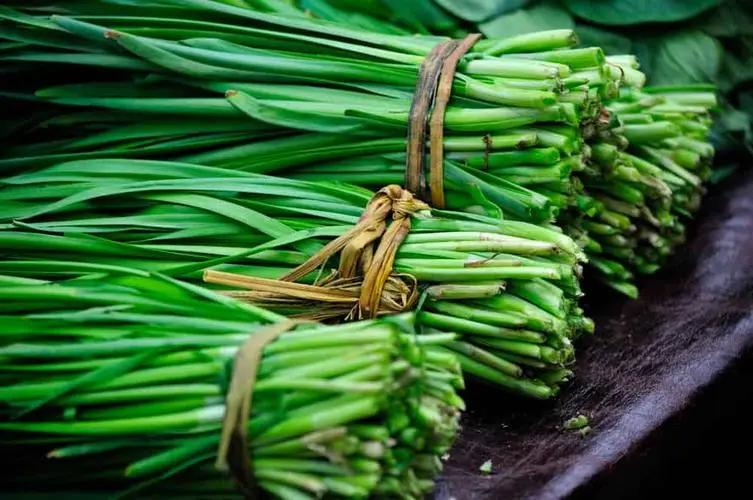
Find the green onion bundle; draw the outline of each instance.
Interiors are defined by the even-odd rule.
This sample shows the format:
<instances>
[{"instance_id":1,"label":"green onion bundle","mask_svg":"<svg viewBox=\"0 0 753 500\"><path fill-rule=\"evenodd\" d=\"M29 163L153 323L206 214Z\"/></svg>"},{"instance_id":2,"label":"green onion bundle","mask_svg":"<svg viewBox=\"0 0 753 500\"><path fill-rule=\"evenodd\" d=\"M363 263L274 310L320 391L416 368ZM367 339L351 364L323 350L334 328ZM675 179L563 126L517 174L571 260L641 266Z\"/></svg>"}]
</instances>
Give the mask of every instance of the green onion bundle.
<instances>
[{"instance_id":1,"label":"green onion bundle","mask_svg":"<svg viewBox=\"0 0 753 500\"><path fill-rule=\"evenodd\" d=\"M334 186L190 164L137 160L82 160L0 180L0 248L7 257L0 270L17 268L36 274L50 255L105 265L123 265L197 280L205 268L276 280L304 262L334 238L346 232L357 222L373 193L351 186ZM436 210L433 216L422 213L415 216L411 233L399 248L394 270L417 278L425 298L418 319L424 331L457 332L462 338L450 345L468 372L512 390L537 398L550 397L570 374L566 366L572 359L571 340L594 327L578 306L581 249L561 232L532 224ZM330 273L331 264L318 272L311 272L303 281L309 283ZM282 309L278 312L294 316L302 311Z\"/></svg>"},{"instance_id":2,"label":"green onion bundle","mask_svg":"<svg viewBox=\"0 0 753 500\"><path fill-rule=\"evenodd\" d=\"M627 91L618 99L608 103L608 109L616 118L618 123L609 136L601 135L591 145L595 162L611 166L605 175L586 179L586 191L599 205L599 209L581 223L588 236L586 247L590 261L607 284L630 296L637 296L637 290L632 281L633 273L650 274L661 268L676 246L685 240L685 223L699 206L705 182L711 173L711 165L714 149L709 140L711 120L708 113L717 105L713 88L693 86L670 88L647 88L644 92Z\"/></svg>"},{"instance_id":3,"label":"green onion bundle","mask_svg":"<svg viewBox=\"0 0 753 500\"><path fill-rule=\"evenodd\" d=\"M114 265L60 260L45 260L35 269L5 261L1 282L4 340L0 346L0 390L3 463L14 472L4 478L5 491L32 491L36 482L43 491L128 493L139 497L196 496L219 498L235 496L232 481L214 467L225 408L225 394L237 348L265 324L280 322L283 317L198 287L156 274ZM251 467L258 486L277 497L289 499L332 497L365 498L374 495L424 498L457 431L460 400L454 390L462 381L456 359L438 350L426 351L424 344L445 343L445 336L414 336L411 315L328 327L304 326L283 334L265 347L257 375L248 430Z\"/></svg>"},{"instance_id":4,"label":"green onion bundle","mask_svg":"<svg viewBox=\"0 0 753 500\"><path fill-rule=\"evenodd\" d=\"M49 17L5 13L12 30L3 35L17 47L2 57L22 72L44 70L43 81L31 90L23 77L19 96L35 100L43 109L93 107L99 111L65 113L33 121L30 126L47 134L48 140L10 148L0 165L5 171L67 160L98 157L152 157L313 179L331 179L334 171L338 180L374 188L403 181L406 131L419 66L438 38L377 34L290 14L276 15L206 0L152 2L150 9L135 8L128 16L113 15L107 1L98 6L67 4L71 15ZM583 185L570 174L583 169L587 155L580 128L599 118L601 96L615 96L621 79L640 85L643 75L617 60L607 60L599 48L568 49L576 40L571 30L557 30L503 39L479 41L461 63L453 85L453 98L445 115L445 181L447 208L539 223L550 223L563 209L577 204ZM87 67L80 83L70 65Z\"/></svg>"}]
</instances>

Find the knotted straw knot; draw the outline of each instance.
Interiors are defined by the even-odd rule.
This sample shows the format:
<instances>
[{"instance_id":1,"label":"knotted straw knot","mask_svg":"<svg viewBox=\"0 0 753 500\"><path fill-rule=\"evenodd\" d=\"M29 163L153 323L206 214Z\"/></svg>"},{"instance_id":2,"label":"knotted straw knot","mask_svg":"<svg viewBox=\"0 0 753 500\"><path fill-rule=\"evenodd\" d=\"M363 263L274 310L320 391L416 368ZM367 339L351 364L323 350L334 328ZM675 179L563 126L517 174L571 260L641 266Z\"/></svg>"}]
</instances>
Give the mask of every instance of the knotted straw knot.
<instances>
[{"instance_id":1,"label":"knotted straw knot","mask_svg":"<svg viewBox=\"0 0 753 500\"><path fill-rule=\"evenodd\" d=\"M418 199L408 190L394 184L386 186L380 190L377 194L383 193L388 197L391 202L391 210L393 215L393 219L397 219L411 216L417 212L430 209L429 205Z\"/></svg>"},{"instance_id":2,"label":"knotted straw knot","mask_svg":"<svg viewBox=\"0 0 753 500\"><path fill-rule=\"evenodd\" d=\"M372 216L376 222L383 222L391 212L393 220L396 220L408 217L422 210L429 210L430 206L424 202L418 199L409 191L395 184L382 187L372 198L369 202L365 211L360 220L363 221Z\"/></svg>"},{"instance_id":3,"label":"knotted straw knot","mask_svg":"<svg viewBox=\"0 0 753 500\"><path fill-rule=\"evenodd\" d=\"M246 289L225 292L231 296L267 307L289 307L306 311L295 317L316 320L348 320L368 318L410 310L418 299L418 282L414 277L403 273L394 273L393 268L398 248L410 232L412 215L423 210L428 210L429 206L398 185L388 185L381 189L371 198L358 222L342 235L331 241L304 263L277 280L266 279L212 270L204 271L204 281ZM311 285L296 282L305 276L325 267L339 253L338 269ZM392 222L387 222L392 213Z\"/></svg>"}]
</instances>

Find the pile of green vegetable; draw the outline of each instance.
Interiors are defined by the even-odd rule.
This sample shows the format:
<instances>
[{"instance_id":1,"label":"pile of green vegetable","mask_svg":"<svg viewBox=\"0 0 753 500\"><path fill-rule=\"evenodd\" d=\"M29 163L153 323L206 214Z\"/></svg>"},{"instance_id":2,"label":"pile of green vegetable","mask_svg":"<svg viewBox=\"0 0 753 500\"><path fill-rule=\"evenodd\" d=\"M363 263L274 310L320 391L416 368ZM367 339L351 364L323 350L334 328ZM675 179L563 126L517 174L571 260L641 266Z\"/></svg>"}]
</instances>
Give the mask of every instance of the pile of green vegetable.
<instances>
[{"instance_id":1,"label":"pile of green vegetable","mask_svg":"<svg viewBox=\"0 0 753 500\"><path fill-rule=\"evenodd\" d=\"M297 231L314 231L316 239L340 234L321 227L356 221L369 196L332 182L349 183L373 189L402 182L405 168L405 136L418 67L439 38L404 35L400 28L358 29L362 20L345 26L314 19L280 1L256 6L201 0L162 0L122 16L121 2L61 3L54 9L0 10L1 35L8 44L2 56L12 73L8 102L33 112L4 130L9 145L0 167L8 176L3 219L14 236L19 231L94 234L139 248L137 264L167 269L189 254L193 273L216 264L209 257L229 258ZM396 267L423 282L447 284L459 303L429 300L421 314L425 325L484 337L486 329L472 323L521 328L536 333L492 345L483 340L484 370L493 367L494 376L466 360L467 369L489 379L524 372L507 361L537 370L535 379L566 378L562 364L571 357L569 340L591 326L577 306L580 251L562 231L583 247L605 282L629 295L636 295L633 272L654 272L684 236L683 219L697 207L713 150L708 144L708 110L716 104L710 92L639 91L645 80L633 55L605 56L599 47L571 48L576 40L572 30L556 30L479 41L460 64L445 122L445 192L448 211L435 211L431 224L421 218ZM131 220L170 204L201 211L217 201L202 184L210 176L223 201L209 211L226 219L216 227L188 226L176 216L165 224ZM242 199L241 207L223 204L256 191L238 192L236 182L261 183L252 173L267 173L314 182L296 185L283 203ZM275 279L313 254L324 242L308 243L291 241L297 254L274 252L246 273ZM497 298L500 280L513 280L512 295L518 279L547 283L546 288L518 295L527 305ZM122 157L168 159L182 163L92 162L81 160ZM489 246L493 235L527 238L529 246ZM125 195L128 202L91 209L92 200ZM504 343L517 340L546 344L552 352ZM251 234L235 234L251 214L258 219ZM484 281L483 289L453 288L472 280ZM83 203L84 217L74 222L59 217L76 214ZM325 1L303 6L317 16ZM464 344L463 353L479 361L479 353ZM197 244L198 254L185 251L186 240ZM147 256L143 247L169 253ZM34 170L71 159L48 170ZM36 220L53 213L55 220ZM134 183L134 193L121 191Z\"/></svg>"},{"instance_id":2,"label":"pile of green vegetable","mask_svg":"<svg viewBox=\"0 0 753 500\"><path fill-rule=\"evenodd\" d=\"M690 79L675 80L677 45L700 40L696 32L665 35L647 45L574 21L571 13L596 25L681 20L719 4L715 0L658 11L661 2L639 8L608 1L597 7L580 1L338 0L103 0L0 7L0 100L5 112L0 125L0 291L6 336L0 347L0 446L14 461L8 488L27 491L33 480L65 492L119 491L137 496L233 496L233 483L213 467L237 352L248 338L292 317L333 323L362 318L357 303L378 243L368 243L355 259L347 246L313 265L311 260L359 226L378 195L403 191L411 107L422 62L444 36L459 37L477 28L486 35L460 60L444 120L444 206L411 205L378 231L409 220L409 235L400 242L385 291L377 301L378 318L341 325L298 325L265 347L248 423L251 472L261 488L279 498L426 496L457 431L464 373L518 394L541 399L551 397L572 377L573 341L595 327L579 306L581 267L586 261L599 280L629 296L637 295L634 275L658 271L685 236L685 224L699 205L706 182L713 178L710 112L718 107L712 87L680 85L644 87L646 80L663 84L706 82L718 61L705 55L709 36L695 45ZM749 123L740 112L727 111L722 123L749 138ZM744 70L730 59L725 66L738 72L724 92L739 88Z\"/></svg>"},{"instance_id":3,"label":"pile of green vegetable","mask_svg":"<svg viewBox=\"0 0 753 500\"><path fill-rule=\"evenodd\" d=\"M240 171L169 162L106 159L74 161L0 180L0 250L7 260L0 269L22 269L31 277L36 276L51 257L107 265L123 265L191 280L199 280L203 270L208 269L276 280L310 259L323 246L349 230L359 219L373 193L352 186L320 184L272 177ZM584 331L593 331L593 324L578 306L581 249L569 238L555 230L526 223L446 211L414 214L411 233L398 249L394 271L417 279L423 299L417 321L423 332L454 332L461 337L448 345L468 373L530 397L545 398L557 393L559 385L572 375L567 366L573 359L572 341ZM264 304L286 315L301 315L314 308L322 319L334 319L322 313L323 304L315 302L301 305ZM337 271L336 260L305 276L301 282L310 284Z\"/></svg>"},{"instance_id":4,"label":"pile of green vegetable","mask_svg":"<svg viewBox=\"0 0 753 500\"><path fill-rule=\"evenodd\" d=\"M90 260L81 264L61 258L41 261L4 260L0 277L4 339L0 346L0 387L3 463L13 472L4 478L4 493L49 491L85 494L99 491L151 498L196 496L236 498L233 482L214 468L225 407L225 396L238 347L267 324L285 321L282 316L155 273ZM283 334L264 348L254 390L248 432L253 479L263 490L285 499L332 497L365 498L374 495L423 499L441 467L440 457L447 451L457 431L460 400L454 390L463 383L455 357L427 347L446 343L447 335L413 335L411 315L324 327L305 325Z\"/></svg>"}]
</instances>

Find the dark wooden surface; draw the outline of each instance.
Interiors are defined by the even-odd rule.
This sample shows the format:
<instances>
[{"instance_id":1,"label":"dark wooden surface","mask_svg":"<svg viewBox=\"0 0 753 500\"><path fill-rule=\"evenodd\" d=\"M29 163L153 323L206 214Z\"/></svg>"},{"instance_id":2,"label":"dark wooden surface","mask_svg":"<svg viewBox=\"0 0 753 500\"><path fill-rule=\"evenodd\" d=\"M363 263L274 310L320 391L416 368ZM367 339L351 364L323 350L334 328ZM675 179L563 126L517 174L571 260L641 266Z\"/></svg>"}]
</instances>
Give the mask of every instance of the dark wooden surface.
<instances>
[{"instance_id":1,"label":"dark wooden surface","mask_svg":"<svg viewBox=\"0 0 753 500\"><path fill-rule=\"evenodd\" d=\"M625 300L602 289L590 290L586 301L597 324L597 334L580 342L574 382L555 400L547 402L522 401L483 387L473 387L465 395L471 409L466 415L462 434L452 451L436 493L437 500L469 499L647 498L710 486L736 488L734 478L747 480L730 457L730 448L746 454L742 443L751 443L750 421L753 414L741 408L753 400L753 371L751 367L753 340L753 172L738 174L710 192L696 223L692 224L688 243L680 249L668 269L640 280L641 296L637 301ZM565 420L580 413L588 415L593 431L586 437L557 429ZM494 472L489 476L480 472L479 465L491 458Z\"/></svg>"}]
</instances>

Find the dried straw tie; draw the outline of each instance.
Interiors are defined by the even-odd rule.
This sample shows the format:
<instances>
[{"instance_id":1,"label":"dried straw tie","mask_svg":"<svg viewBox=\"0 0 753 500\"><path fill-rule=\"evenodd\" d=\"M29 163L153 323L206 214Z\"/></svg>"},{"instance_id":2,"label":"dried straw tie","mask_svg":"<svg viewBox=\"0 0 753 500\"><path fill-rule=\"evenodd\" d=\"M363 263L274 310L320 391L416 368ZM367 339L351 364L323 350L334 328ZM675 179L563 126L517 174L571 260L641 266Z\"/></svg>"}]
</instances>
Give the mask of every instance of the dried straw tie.
<instances>
[{"instance_id":1,"label":"dried straw tie","mask_svg":"<svg viewBox=\"0 0 753 500\"><path fill-rule=\"evenodd\" d=\"M239 349L235 358L232 377L226 394L225 409L221 432L221 437L215 466L221 470L229 470L244 498L256 499L261 497L261 492L253 473L251 452L248 443L247 432L251 410L254 386L264 349L267 345L295 326L298 322L287 320L264 327L250 335L248 339Z\"/></svg>"},{"instance_id":2,"label":"dried straw tie","mask_svg":"<svg viewBox=\"0 0 753 500\"><path fill-rule=\"evenodd\" d=\"M243 288L249 291L230 291L229 295L261 305L274 306L286 305L314 309L294 317L313 320L336 319L346 320L372 318L384 314L400 312L411 308L418 298L417 281L411 275L392 273L396 251L411 229L411 217L414 213L430 208L426 204L416 199L407 191L396 185L390 185L383 188L373 196L356 225L344 234L329 243L306 262L278 280L259 278L211 270L204 271L205 282ZM311 286L295 282L328 262L336 253L341 253L338 271ZM391 214L392 221L388 226L387 219Z\"/></svg>"},{"instance_id":3,"label":"dried straw tie","mask_svg":"<svg viewBox=\"0 0 753 500\"><path fill-rule=\"evenodd\" d=\"M478 34L471 34L461 40L445 40L434 47L421 65L410 111L405 176L405 186L412 193L424 200L431 200L432 206L440 209L445 207L444 186L444 117L447 105L451 97L453 81L459 61L482 36ZM426 187L425 150L426 148L426 129L430 116L430 184L428 194ZM487 151L491 146L487 142Z\"/></svg>"}]
</instances>

